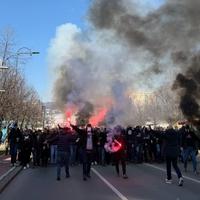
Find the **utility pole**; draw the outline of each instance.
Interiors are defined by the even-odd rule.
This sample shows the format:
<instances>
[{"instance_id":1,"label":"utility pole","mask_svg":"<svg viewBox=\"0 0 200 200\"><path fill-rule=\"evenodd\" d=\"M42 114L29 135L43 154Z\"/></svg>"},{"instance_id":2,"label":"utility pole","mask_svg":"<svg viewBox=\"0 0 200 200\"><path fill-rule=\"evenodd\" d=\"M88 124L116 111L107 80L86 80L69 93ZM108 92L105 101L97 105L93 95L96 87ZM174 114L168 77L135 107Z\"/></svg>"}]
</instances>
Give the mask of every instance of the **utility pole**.
<instances>
[{"instance_id":1,"label":"utility pole","mask_svg":"<svg viewBox=\"0 0 200 200\"><path fill-rule=\"evenodd\" d=\"M7 66L3 66L4 62L5 61L2 61L2 65L0 66L0 70L4 70L9 68ZM4 89L0 89L0 93L2 93L6 91ZM3 73L3 72L2 71L2 73Z\"/></svg>"},{"instance_id":2,"label":"utility pole","mask_svg":"<svg viewBox=\"0 0 200 200\"><path fill-rule=\"evenodd\" d=\"M45 122L46 118L45 120L46 116L46 108L44 104L42 106L42 113L43 117L42 115L43 125L43 131L45 127Z\"/></svg>"}]
</instances>

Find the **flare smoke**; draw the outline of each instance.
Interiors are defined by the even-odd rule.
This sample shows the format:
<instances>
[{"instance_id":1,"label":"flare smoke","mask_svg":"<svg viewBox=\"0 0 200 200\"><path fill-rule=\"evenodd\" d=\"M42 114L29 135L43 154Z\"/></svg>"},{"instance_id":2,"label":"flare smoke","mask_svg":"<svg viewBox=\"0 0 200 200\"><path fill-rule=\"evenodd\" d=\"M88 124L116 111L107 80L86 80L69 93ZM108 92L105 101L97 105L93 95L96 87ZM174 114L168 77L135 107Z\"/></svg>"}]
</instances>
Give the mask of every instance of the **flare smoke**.
<instances>
[{"instance_id":1,"label":"flare smoke","mask_svg":"<svg viewBox=\"0 0 200 200\"><path fill-rule=\"evenodd\" d=\"M141 8L140 1L134 0L93 0L88 11L88 30L84 32L74 25L70 24L66 24L59 27L55 37L52 41L49 51L49 61L50 67L56 71L55 77L54 94L56 102L61 109L65 109L66 104L70 103L76 106L79 111L84 107L85 102L92 104L95 112L95 108L108 106L113 109L109 112L106 119L119 119L116 123L129 123L130 115L130 105L126 106L129 99L129 94L135 90L155 90L161 86L167 84L172 84L175 79L174 87L180 97L180 107L186 117L199 118L199 87L200 67L199 59L194 59L199 57L200 25L200 1L196 0L167 0L158 7L153 7L150 9L146 9L145 5ZM135 108L132 107L131 113L135 113ZM120 109L117 102L120 97ZM134 114L131 114L133 122L134 124ZM192 91L190 89L187 85L191 85ZM118 87L120 92L116 93ZM120 119L116 114L119 113Z\"/></svg>"}]
</instances>

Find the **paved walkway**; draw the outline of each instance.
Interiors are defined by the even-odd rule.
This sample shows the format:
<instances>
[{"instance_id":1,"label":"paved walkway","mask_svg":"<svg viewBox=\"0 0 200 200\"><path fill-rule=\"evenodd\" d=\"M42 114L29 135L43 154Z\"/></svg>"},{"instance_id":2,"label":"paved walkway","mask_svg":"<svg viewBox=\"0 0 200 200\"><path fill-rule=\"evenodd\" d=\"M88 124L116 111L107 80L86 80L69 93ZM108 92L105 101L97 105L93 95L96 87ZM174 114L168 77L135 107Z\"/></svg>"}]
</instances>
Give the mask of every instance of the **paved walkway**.
<instances>
[{"instance_id":1,"label":"paved walkway","mask_svg":"<svg viewBox=\"0 0 200 200\"><path fill-rule=\"evenodd\" d=\"M0 155L0 177L4 174L10 169L12 168L10 162L10 155L6 156L4 155Z\"/></svg>"}]
</instances>

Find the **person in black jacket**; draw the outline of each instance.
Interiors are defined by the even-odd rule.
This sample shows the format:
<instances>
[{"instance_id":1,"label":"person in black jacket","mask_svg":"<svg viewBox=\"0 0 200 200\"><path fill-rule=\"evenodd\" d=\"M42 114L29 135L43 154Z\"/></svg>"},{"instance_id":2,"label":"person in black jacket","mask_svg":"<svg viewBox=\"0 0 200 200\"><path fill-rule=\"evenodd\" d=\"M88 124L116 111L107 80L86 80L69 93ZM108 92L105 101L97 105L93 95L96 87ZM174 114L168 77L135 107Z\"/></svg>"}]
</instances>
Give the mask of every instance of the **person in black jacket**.
<instances>
[{"instance_id":1,"label":"person in black jacket","mask_svg":"<svg viewBox=\"0 0 200 200\"><path fill-rule=\"evenodd\" d=\"M21 160L22 166L25 168L23 169L29 168L30 159L32 147L31 135L31 131L29 130L27 130L24 134L22 139L21 148Z\"/></svg>"},{"instance_id":2,"label":"person in black jacket","mask_svg":"<svg viewBox=\"0 0 200 200\"><path fill-rule=\"evenodd\" d=\"M104 146L106 142L106 128L102 128L104 129L100 129L100 130L97 140L98 151L99 163L100 164L103 166L105 166L105 151Z\"/></svg>"},{"instance_id":3,"label":"person in black jacket","mask_svg":"<svg viewBox=\"0 0 200 200\"><path fill-rule=\"evenodd\" d=\"M186 172L187 170L187 161L189 156L191 156L193 166L193 170L195 174L198 174L197 167L196 152L197 154L198 148L195 146L197 146L197 142L200 141L198 137L195 134L190 128L191 127L187 126L182 130L182 142L183 154L184 168Z\"/></svg>"},{"instance_id":4,"label":"person in black jacket","mask_svg":"<svg viewBox=\"0 0 200 200\"><path fill-rule=\"evenodd\" d=\"M78 139L77 139L81 154L82 158L83 168L83 180L86 181L88 177L89 178L91 177L90 172L91 168L91 164L93 156L93 153L96 146L96 138L91 124L88 124L85 129L79 129L78 127L71 124L71 126L78 134Z\"/></svg>"},{"instance_id":5,"label":"person in black jacket","mask_svg":"<svg viewBox=\"0 0 200 200\"><path fill-rule=\"evenodd\" d=\"M120 176L119 168L119 164L121 161L122 169L122 177L125 179L129 178L128 177L126 173L126 151L127 147L123 133L123 131L122 127L118 126L117 126L114 128L115 130L114 142L116 146L119 146L119 150L118 150L113 154L114 156L115 165L116 171L118 176Z\"/></svg>"},{"instance_id":6,"label":"person in black jacket","mask_svg":"<svg viewBox=\"0 0 200 200\"><path fill-rule=\"evenodd\" d=\"M10 146L11 163L12 165L13 167L16 163L17 156L17 152L19 144L20 137L21 133L16 122L12 124L11 129L8 135L8 142Z\"/></svg>"},{"instance_id":7,"label":"person in black jacket","mask_svg":"<svg viewBox=\"0 0 200 200\"><path fill-rule=\"evenodd\" d=\"M2 138L3 134L0 126L0 146L2 142Z\"/></svg>"},{"instance_id":8,"label":"person in black jacket","mask_svg":"<svg viewBox=\"0 0 200 200\"><path fill-rule=\"evenodd\" d=\"M167 176L166 183L170 184L172 183L171 168L171 163L176 172L179 180L179 186L182 186L183 184L183 178L180 170L177 164L177 162L180 150L180 137L179 133L174 130L172 126L169 126L163 136L165 141L165 150L166 162Z\"/></svg>"},{"instance_id":9,"label":"person in black jacket","mask_svg":"<svg viewBox=\"0 0 200 200\"><path fill-rule=\"evenodd\" d=\"M132 127L127 127L125 136L126 136L127 152L127 160L130 162L134 161L133 160L133 155L134 151L133 153L134 141L133 131Z\"/></svg>"},{"instance_id":10,"label":"person in black jacket","mask_svg":"<svg viewBox=\"0 0 200 200\"><path fill-rule=\"evenodd\" d=\"M57 180L60 181L61 177L61 167L65 167L66 178L68 178L70 177L69 168L70 150L70 144L74 138L74 137L71 132L70 128L67 127L63 128L62 129L59 125L59 134L57 135L53 138L48 140L49 143L55 142L56 140L57 148Z\"/></svg>"}]
</instances>

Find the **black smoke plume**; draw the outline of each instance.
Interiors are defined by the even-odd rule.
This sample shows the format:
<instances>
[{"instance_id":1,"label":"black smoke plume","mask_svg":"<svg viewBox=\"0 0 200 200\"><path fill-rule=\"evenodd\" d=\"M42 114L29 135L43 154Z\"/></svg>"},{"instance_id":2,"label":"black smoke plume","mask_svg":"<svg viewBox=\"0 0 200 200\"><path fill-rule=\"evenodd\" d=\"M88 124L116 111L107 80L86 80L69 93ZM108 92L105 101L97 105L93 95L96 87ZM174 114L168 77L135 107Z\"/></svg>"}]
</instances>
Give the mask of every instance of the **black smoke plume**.
<instances>
[{"instance_id":1,"label":"black smoke plume","mask_svg":"<svg viewBox=\"0 0 200 200\"><path fill-rule=\"evenodd\" d=\"M89 120L92 115L94 111L94 106L89 102L85 102L83 105L82 109L80 109L76 116L77 117L76 120L77 125L83 126L89 123Z\"/></svg>"},{"instance_id":2,"label":"black smoke plume","mask_svg":"<svg viewBox=\"0 0 200 200\"><path fill-rule=\"evenodd\" d=\"M191 123L197 124L200 125L200 59L199 55L198 55L191 58L190 65L187 69L185 75L182 74L178 74L174 83L173 88L174 89L180 89L180 107L183 113Z\"/></svg>"}]
</instances>

